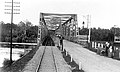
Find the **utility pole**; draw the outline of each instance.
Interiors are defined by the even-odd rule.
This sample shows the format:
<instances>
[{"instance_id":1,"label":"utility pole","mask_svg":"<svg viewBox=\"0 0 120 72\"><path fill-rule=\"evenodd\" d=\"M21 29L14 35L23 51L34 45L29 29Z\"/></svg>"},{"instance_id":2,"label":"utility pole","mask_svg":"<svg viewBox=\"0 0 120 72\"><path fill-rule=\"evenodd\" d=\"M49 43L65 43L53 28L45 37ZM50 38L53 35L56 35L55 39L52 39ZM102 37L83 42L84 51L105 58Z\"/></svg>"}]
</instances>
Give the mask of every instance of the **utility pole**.
<instances>
[{"instance_id":1,"label":"utility pole","mask_svg":"<svg viewBox=\"0 0 120 72\"><path fill-rule=\"evenodd\" d=\"M7 11L11 10L11 12L5 12L5 14L11 14L11 27L10 32L11 30L11 34L10 37L11 35L10 42L10 62L12 65L12 31L13 19L13 14L21 14L19 12L15 13L13 12L14 10L19 11L21 10L19 9L14 9L14 7L21 7L19 6L14 6L13 3L16 4L20 4L20 2L13 2L14 1L12 0L12 2L5 2L7 4L12 4L10 5L6 5L4 6L9 8L11 9L4 9ZM11 7L12 8L10 8L10 7Z\"/></svg>"},{"instance_id":2,"label":"utility pole","mask_svg":"<svg viewBox=\"0 0 120 72\"><path fill-rule=\"evenodd\" d=\"M89 31L88 26L89 28L89 15L87 15L87 27L88 31ZM87 44L89 42L88 39L89 32L88 32L87 37Z\"/></svg>"},{"instance_id":3,"label":"utility pole","mask_svg":"<svg viewBox=\"0 0 120 72\"><path fill-rule=\"evenodd\" d=\"M84 16L84 14L83 17L85 17L87 20L87 27L88 31L87 38L87 43L90 43L90 38L91 30L90 26L91 20L91 15ZM84 23L84 22L83 21L83 23Z\"/></svg>"},{"instance_id":4,"label":"utility pole","mask_svg":"<svg viewBox=\"0 0 120 72\"><path fill-rule=\"evenodd\" d=\"M91 29L90 24L91 26L91 15L89 15L89 32L88 39L88 43L90 43L90 39Z\"/></svg>"},{"instance_id":5,"label":"utility pole","mask_svg":"<svg viewBox=\"0 0 120 72\"><path fill-rule=\"evenodd\" d=\"M11 17L11 34L10 47L10 62L12 65L12 30L13 18L13 0L12 0L12 4Z\"/></svg>"},{"instance_id":6,"label":"utility pole","mask_svg":"<svg viewBox=\"0 0 120 72\"><path fill-rule=\"evenodd\" d=\"M114 38L113 42L115 42L115 38L116 32L116 26L118 25L114 25Z\"/></svg>"}]
</instances>

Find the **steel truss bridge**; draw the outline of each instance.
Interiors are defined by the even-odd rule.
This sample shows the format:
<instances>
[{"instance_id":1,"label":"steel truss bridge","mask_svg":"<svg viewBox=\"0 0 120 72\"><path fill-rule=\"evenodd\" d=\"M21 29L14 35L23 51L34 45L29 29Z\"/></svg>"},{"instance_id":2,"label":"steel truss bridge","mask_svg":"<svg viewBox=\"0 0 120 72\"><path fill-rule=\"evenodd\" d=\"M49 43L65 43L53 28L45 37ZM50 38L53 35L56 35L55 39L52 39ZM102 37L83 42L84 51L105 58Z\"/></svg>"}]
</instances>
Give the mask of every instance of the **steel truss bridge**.
<instances>
[{"instance_id":1,"label":"steel truss bridge","mask_svg":"<svg viewBox=\"0 0 120 72\"><path fill-rule=\"evenodd\" d=\"M72 39L76 38L76 37L78 33L78 29L76 28L78 28L77 15L78 14L62 14L48 13L40 13L39 25L38 30L38 36L37 40L38 38L37 42L38 44L42 44L43 40L44 42L45 37L52 34L53 35L57 34L63 36L64 38L69 40Z\"/></svg>"}]
</instances>

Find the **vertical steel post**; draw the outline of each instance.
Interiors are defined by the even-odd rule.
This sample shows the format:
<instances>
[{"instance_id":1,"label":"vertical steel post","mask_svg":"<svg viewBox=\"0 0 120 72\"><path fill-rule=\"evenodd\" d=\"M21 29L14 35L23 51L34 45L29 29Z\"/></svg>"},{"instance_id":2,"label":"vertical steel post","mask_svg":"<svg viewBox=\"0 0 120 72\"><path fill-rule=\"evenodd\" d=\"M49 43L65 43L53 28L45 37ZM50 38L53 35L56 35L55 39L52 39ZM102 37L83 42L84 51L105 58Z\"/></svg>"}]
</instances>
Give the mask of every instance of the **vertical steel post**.
<instances>
[{"instance_id":1,"label":"vertical steel post","mask_svg":"<svg viewBox=\"0 0 120 72\"><path fill-rule=\"evenodd\" d=\"M89 23L89 15L87 15L87 29L90 30L88 29ZM88 31L87 38L87 44L88 42L88 36L89 32Z\"/></svg>"},{"instance_id":2,"label":"vertical steel post","mask_svg":"<svg viewBox=\"0 0 120 72\"><path fill-rule=\"evenodd\" d=\"M89 32L88 39L88 43L90 43L90 40L91 28L89 28Z\"/></svg>"},{"instance_id":3,"label":"vertical steel post","mask_svg":"<svg viewBox=\"0 0 120 72\"><path fill-rule=\"evenodd\" d=\"M40 16L38 29L38 45L41 45L41 42L42 38L41 40L42 36L40 35L42 34L41 30L42 32L41 27L42 29L41 25L42 27L42 22L43 16L42 18L42 13L40 13Z\"/></svg>"},{"instance_id":4,"label":"vertical steel post","mask_svg":"<svg viewBox=\"0 0 120 72\"><path fill-rule=\"evenodd\" d=\"M91 29L90 25L91 23L91 14L89 17L89 32L88 39L88 43L90 43L90 39Z\"/></svg>"},{"instance_id":5,"label":"vertical steel post","mask_svg":"<svg viewBox=\"0 0 120 72\"><path fill-rule=\"evenodd\" d=\"M74 18L75 30L75 38L77 35L77 30L78 26L77 21L77 15L75 15Z\"/></svg>"},{"instance_id":6,"label":"vertical steel post","mask_svg":"<svg viewBox=\"0 0 120 72\"><path fill-rule=\"evenodd\" d=\"M115 24L114 27L114 38L113 42L115 42L115 41L116 29L115 30L116 26Z\"/></svg>"}]
</instances>

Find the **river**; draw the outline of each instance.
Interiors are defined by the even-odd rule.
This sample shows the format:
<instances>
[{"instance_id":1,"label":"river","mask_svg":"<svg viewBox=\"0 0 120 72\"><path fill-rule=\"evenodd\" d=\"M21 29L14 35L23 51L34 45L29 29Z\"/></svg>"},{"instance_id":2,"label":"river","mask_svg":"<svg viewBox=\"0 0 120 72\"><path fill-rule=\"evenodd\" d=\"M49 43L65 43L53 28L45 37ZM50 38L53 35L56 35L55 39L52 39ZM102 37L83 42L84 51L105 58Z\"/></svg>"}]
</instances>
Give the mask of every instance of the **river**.
<instances>
[{"instance_id":1,"label":"river","mask_svg":"<svg viewBox=\"0 0 120 72\"><path fill-rule=\"evenodd\" d=\"M4 66L3 65L3 61L6 59L10 59L10 48L8 48L0 47L0 67ZM12 59L14 60L18 60L20 57L20 53L23 53L24 51L24 49L21 49L15 48L13 49L12 50Z\"/></svg>"}]
</instances>

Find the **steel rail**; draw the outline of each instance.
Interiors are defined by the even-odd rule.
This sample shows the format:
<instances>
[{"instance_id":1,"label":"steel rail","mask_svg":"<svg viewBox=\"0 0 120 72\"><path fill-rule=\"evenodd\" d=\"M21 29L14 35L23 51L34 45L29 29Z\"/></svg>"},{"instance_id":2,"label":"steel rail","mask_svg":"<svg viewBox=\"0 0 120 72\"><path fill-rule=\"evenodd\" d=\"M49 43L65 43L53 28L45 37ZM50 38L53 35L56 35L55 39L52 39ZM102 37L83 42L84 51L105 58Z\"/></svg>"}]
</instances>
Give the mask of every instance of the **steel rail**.
<instances>
[{"instance_id":1,"label":"steel rail","mask_svg":"<svg viewBox=\"0 0 120 72\"><path fill-rule=\"evenodd\" d=\"M34 72L39 72L39 70L41 66L44 54L45 54L45 51L47 42L46 42L44 50L41 58L38 66L37 67L36 71Z\"/></svg>"},{"instance_id":2,"label":"steel rail","mask_svg":"<svg viewBox=\"0 0 120 72\"><path fill-rule=\"evenodd\" d=\"M46 48L47 44L50 42L50 46L52 46L52 41L47 41L46 42L45 47L41 58L38 66L37 67L36 71L34 72L39 72L40 68L42 64L42 60L43 60ZM56 71L57 72L57 67L55 63L55 59L52 47L51 48L52 54L54 66ZM48 40L48 39L47 38L47 40Z\"/></svg>"},{"instance_id":3,"label":"steel rail","mask_svg":"<svg viewBox=\"0 0 120 72\"><path fill-rule=\"evenodd\" d=\"M57 69L56 62L55 61L55 57L53 52L53 48L51 46L51 48L53 59L54 64L56 72L58 72ZM51 41L51 43L52 43L52 42Z\"/></svg>"}]
</instances>

